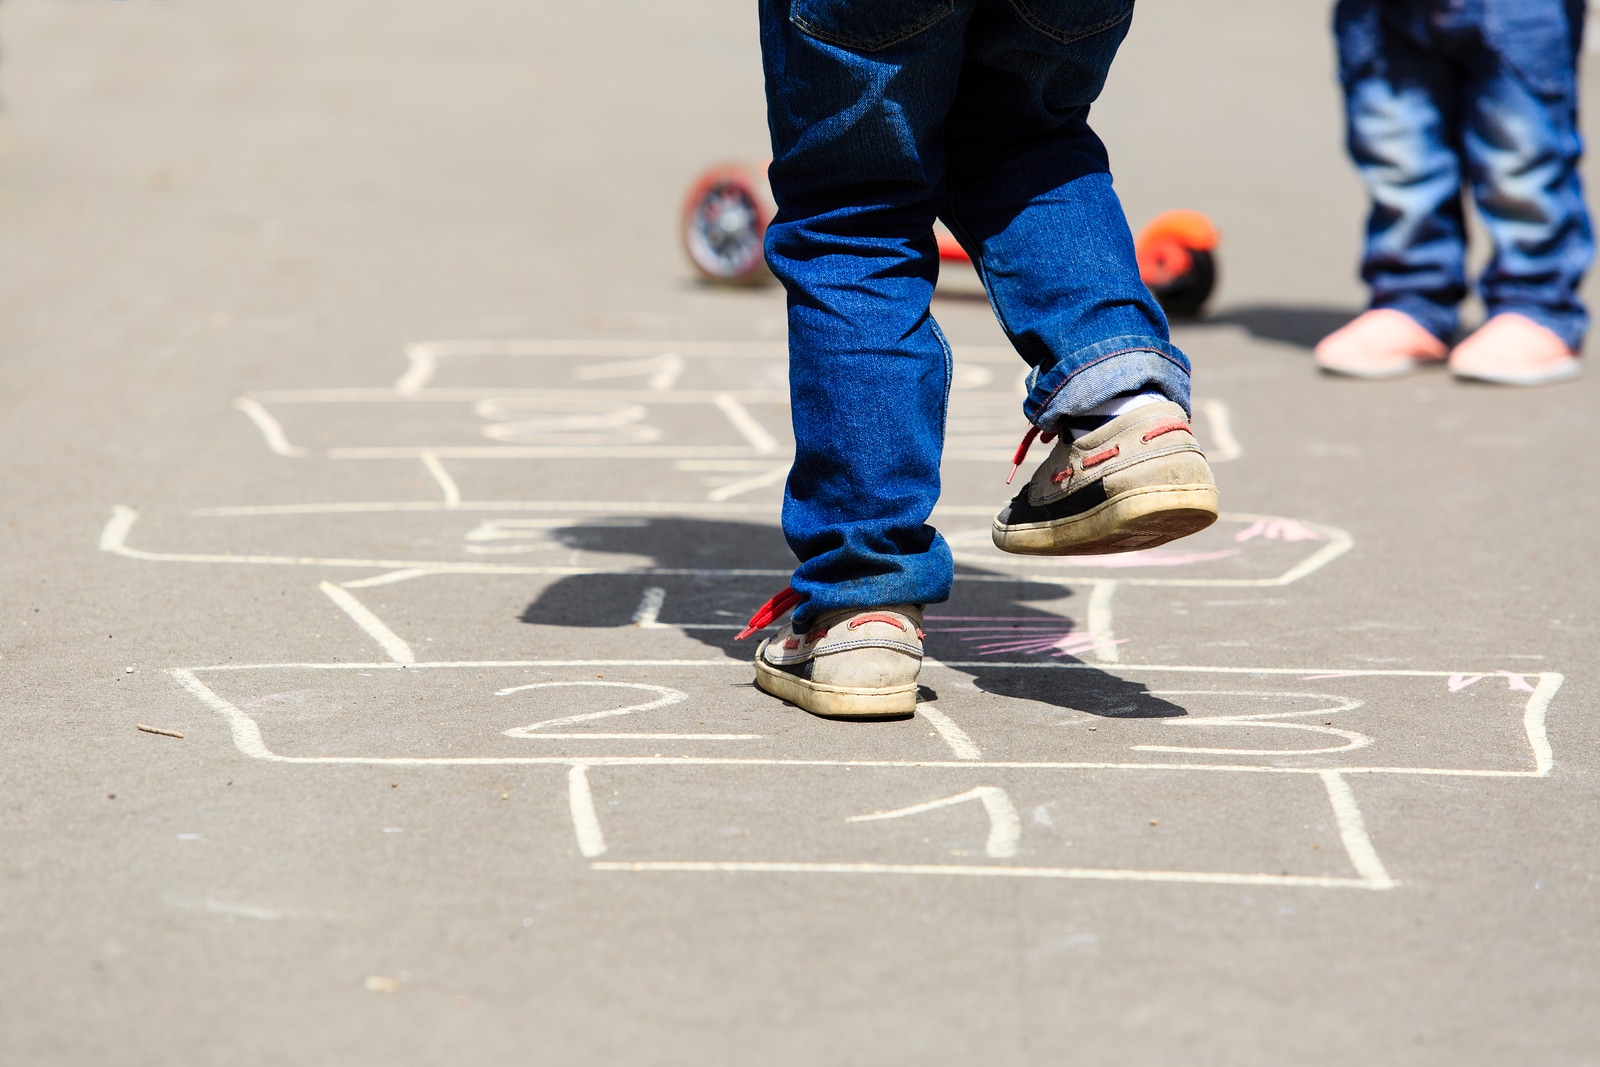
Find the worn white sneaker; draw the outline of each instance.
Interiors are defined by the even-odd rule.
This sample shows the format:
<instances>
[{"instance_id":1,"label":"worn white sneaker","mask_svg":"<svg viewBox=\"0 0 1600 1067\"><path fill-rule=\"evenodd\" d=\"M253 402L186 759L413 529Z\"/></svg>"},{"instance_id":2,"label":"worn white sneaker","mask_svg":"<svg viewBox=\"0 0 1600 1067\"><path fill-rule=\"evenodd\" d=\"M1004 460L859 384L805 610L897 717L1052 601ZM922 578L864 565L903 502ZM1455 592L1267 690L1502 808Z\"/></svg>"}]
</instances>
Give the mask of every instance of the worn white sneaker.
<instances>
[{"instance_id":1,"label":"worn white sneaker","mask_svg":"<svg viewBox=\"0 0 1600 1067\"><path fill-rule=\"evenodd\" d=\"M922 608L903 604L867 609L847 609L820 615L804 633L794 631L792 621L774 636L763 641L756 651L756 682L760 688L820 717L858 720L904 718L914 714L917 700L917 680L922 660ZM757 627L763 613L759 612L741 638Z\"/></svg>"},{"instance_id":2,"label":"worn white sneaker","mask_svg":"<svg viewBox=\"0 0 1600 1067\"><path fill-rule=\"evenodd\" d=\"M1061 439L1024 488L993 521L992 542L1003 551L1026 554L1065 555L1117 553L1155 547L1206 528L1218 518L1218 494L1212 474L1181 405L1166 400L1146 404L1070 441ZM1016 465L1023 461L1032 432L1014 458Z\"/></svg>"}]
</instances>

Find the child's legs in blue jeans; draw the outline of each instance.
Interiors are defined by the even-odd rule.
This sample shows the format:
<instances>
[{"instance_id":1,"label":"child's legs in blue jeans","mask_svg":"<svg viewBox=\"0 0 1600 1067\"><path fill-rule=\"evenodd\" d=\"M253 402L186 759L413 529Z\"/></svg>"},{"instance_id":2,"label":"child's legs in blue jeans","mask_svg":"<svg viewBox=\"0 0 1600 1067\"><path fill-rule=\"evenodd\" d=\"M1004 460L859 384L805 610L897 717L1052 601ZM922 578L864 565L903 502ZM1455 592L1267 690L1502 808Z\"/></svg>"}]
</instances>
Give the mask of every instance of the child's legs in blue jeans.
<instances>
[{"instance_id":1,"label":"child's legs in blue jeans","mask_svg":"<svg viewBox=\"0 0 1600 1067\"><path fill-rule=\"evenodd\" d=\"M1457 329L1457 307L1465 295L1465 236L1461 200L1462 169L1457 152L1456 73L1440 54L1387 24L1383 0L1340 0L1335 17L1347 119L1347 147L1371 199L1361 274L1371 290L1371 307L1400 310L1446 341Z\"/></svg>"},{"instance_id":2,"label":"child's legs in blue jeans","mask_svg":"<svg viewBox=\"0 0 1600 1067\"><path fill-rule=\"evenodd\" d=\"M947 211L979 258L997 310L1029 360L1041 369L1025 409L1036 418L1052 394L1070 395L1080 374L1088 397L1157 382L1187 400L1187 361L1167 344L1166 322L1142 283L1098 143L1082 121L1085 106L1098 93L1133 6L1126 0L1034 0L1034 9L1105 24L1073 50L1047 38L1017 53L1032 69L1009 71L1013 87L1055 102L1058 123L990 141L952 135L947 157L947 121L954 110L998 130L1007 110L1026 112L1027 100L967 101L972 58L1002 30L1020 42L1019 23L1005 0L959 0L954 4L849 4L833 0L762 0L761 21L774 158L770 174L780 213L768 232L768 262L789 293L790 378L796 454L784 502L784 533L801 562L790 585L809 600L796 611L801 625L827 609L946 600L954 573L949 548L927 522L937 497L951 354L928 310L939 263L930 228L938 211ZM959 164L953 195L947 172L951 157ZM1064 53L1052 67L1038 57Z\"/></svg>"},{"instance_id":3,"label":"child's legs in blue jeans","mask_svg":"<svg viewBox=\"0 0 1600 1067\"><path fill-rule=\"evenodd\" d=\"M1474 198L1494 252L1480 279L1480 291L1489 315L1514 311L1543 324L1574 349L1580 348L1589 320L1577 290L1593 257L1594 243L1578 170L1583 145L1577 128L1576 37L1569 28L1562 0L1516 0L1522 18L1515 34L1492 20L1483 28L1483 49L1471 67L1463 105L1462 138Z\"/></svg>"},{"instance_id":4,"label":"child's legs in blue jeans","mask_svg":"<svg viewBox=\"0 0 1600 1067\"><path fill-rule=\"evenodd\" d=\"M1576 349L1588 323L1576 289L1592 258L1593 242L1577 170L1582 145L1575 127L1576 49L1582 11L1566 0L1485 0L1459 5L1440 0L1340 0L1335 18L1348 119L1349 149L1372 198L1362 273L1372 290L1372 306L1402 310L1447 341L1457 327L1456 308L1465 293L1465 243L1460 200L1464 178L1469 183L1495 253L1479 284L1490 314L1513 310L1543 323Z\"/></svg>"},{"instance_id":5,"label":"child's legs in blue jeans","mask_svg":"<svg viewBox=\"0 0 1600 1067\"><path fill-rule=\"evenodd\" d=\"M979 81L970 64L949 136L951 195L943 216L973 255L998 320L1023 358L1035 368L1023 410L1031 422L1052 430L1061 417L1089 409L1119 394L1147 390L1160 393L1190 409L1190 366L1185 356L1170 343L1167 319L1139 276L1131 234L1114 189L1103 145L1087 124L1087 105L1064 114L1032 116L1032 129L1001 141L983 132L979 121L962 121L976 109L965 88Z\"/></svg>"}]
</instances>

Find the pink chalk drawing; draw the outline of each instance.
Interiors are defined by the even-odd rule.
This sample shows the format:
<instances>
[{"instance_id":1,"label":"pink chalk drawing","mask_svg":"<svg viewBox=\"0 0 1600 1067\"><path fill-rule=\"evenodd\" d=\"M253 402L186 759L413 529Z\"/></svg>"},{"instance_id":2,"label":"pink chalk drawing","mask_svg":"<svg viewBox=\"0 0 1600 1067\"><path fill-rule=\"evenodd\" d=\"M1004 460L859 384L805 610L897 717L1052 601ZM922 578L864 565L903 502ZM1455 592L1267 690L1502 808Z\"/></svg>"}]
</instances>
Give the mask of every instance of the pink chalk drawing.
<instances>
[{"instance_id":1,"label":"pink chalk drawing","mask_svg":"<svg viewBox=\"0 0 1600 1067\"><path fill-rule=\"evenodd\" d=\"M1260 537L1270 540L1280 540L1288 542L1310 541L1323 540L1322 535L1293 519L1264 518L1257 520L1251 525L1235 534L1235 541L1241 543Z\"/></svg>"},{"instance_id":2,"label":"pink chalk drawing","mask_svg":"<svg viewBox=\"0 0 1600 1067\"><path fill-rule=\"evenodd\" d=\"M1447 687L1450 692L1458 692L1486 678L1493 677L1506 677L1509 690L1533 693L1535 691L1533 686L1529 684L1525 675L1501 669L1492 674L1451 674L1447 680Z\"/></svg>"},{"instance_id":3,"label":"pink chalk drawing","mask_svg":"<svg viewBox=\"0 0 1600 1067\"><path fill-rule=\"evenodd\" d=\"M1449 692L1458 692L1489 676L1485 674L1458 674L1451 674L1447 680L1447 687Z\"/></svg>"},{"instance_id":4,"label":"pink chalk drawing","mask_svg":"<svg viewBox=\"0 0 1600 1067\"><path fill-rule=\"evenodd\" d=\"M1449 675L1447 679L1447 690L1452 693L1459 692L1484 679L1498 676L1507 678L1509 690L1532 693L1536 690L1527 680L1526 675L1502 669L1495 671L1492 675L1483 673L1472 674L1458 673ZM1302 676L1302 680L1334 679L1381 675L1384 671L1344 671Z\"/></svg>"},{"instance_id":5,"label":"pink chalk drawing","mask_svg":"<svg viewBox=\"0 0 1600 1067\"><path fill-rule=\"evenodd\" d=\"M1067 619L1056 623L1040 616L1006 617L924 616L924 633L962 633L962 641L975 645L975 651L984 656L1012 653L1034 654L1047 653L1057 657L1077 655L1103 646L1108 642L1087 632L1075 629ZM946 627L927 624L944 621L982 623L989 625ZM1110 643L1120 644L1129 639L1117 639Z\"/></svg>"},{"instance_id":6,"label":"pink chalk drawing","mask_svg":"<svg viewBox=\"0 0 1600 1067\"><path fill-rule=\"evenodd\" d=\"M1508 681L1509 690L1533 693L1535 689L1527 680L1525 675L1501 669L1496 671L1496 675L1506 677Z\"/></svg>"}]
</instances>

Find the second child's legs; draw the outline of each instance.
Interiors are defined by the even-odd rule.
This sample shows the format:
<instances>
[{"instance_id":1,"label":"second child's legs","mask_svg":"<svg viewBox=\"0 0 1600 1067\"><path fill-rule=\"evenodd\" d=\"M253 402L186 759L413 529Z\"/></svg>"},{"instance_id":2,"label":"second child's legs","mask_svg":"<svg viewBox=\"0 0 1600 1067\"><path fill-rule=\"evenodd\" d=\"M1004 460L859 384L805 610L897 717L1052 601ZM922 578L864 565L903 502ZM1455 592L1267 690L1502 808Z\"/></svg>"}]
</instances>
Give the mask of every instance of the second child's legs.
<instances>
[{"instance_id":1,"label":"second child's legs","mask_svg":"<svg viewBox=\"0 0 1600 1067\"><path fill-rule=\"evenodd\" d=\"M1450 366L1455 376L1503 384L1540 385L1576 377L1581 365L1577 357L1589 320L1577 290L1593 257L1594 243L1578 170L1583 145L1576 125L1577 86L1576 62L1583 9L1567 0L1516 0L1515 18L1487 18L1464 50L1468 70L1463 95L1462 143L1473 194L1494 252L1479 282L1489 320L1451 353Z\"/></svg>"},{"instance_id":2,"label":"second child's legs","mask_svg":"<svg viewBox=\"0 0 1600 1067\"><path fill-rule=\"evenodd\" d=\"M1340 0L1334 16L1346 110L1347 148L1371 200L1361 272L1372 293L1369 312L1319 345L1316 359L1325 370L1365 377L1386 377L1411 371L1418 363L1444 360L1458 324L1457 306L1466 293L1465 263L1466 243L1461 197L1462 171L1458 153L1458 71L1425 40L1426 31L1405 18L1409 5L1373 0Z\"/></svg>"},{"instance_id":3,"label":"second child's legs","mask_svg":"<svg viewBox=\"0 0 1600 1067\"><path fill-rule=\"evenodd\" d=\"M1362 272L1372 291L1372 309L1318 345L1317 362L1327 371L1382 378L1449 355L1455 375L1513 384L1538 384L1573 377L1587 318L1577 288L1593 256L1593 239L1577 172L1582 143L1576 127L1576 60L1584 7L1578 0L1340 0L1335 17L1352 155L1372 200ZM1464 184L1470 188L1494 252L1479 283L1490 318L1485 327L1447 353L1458 327L1457 306L1465 294Z\"/></svg>"}]
</instances>

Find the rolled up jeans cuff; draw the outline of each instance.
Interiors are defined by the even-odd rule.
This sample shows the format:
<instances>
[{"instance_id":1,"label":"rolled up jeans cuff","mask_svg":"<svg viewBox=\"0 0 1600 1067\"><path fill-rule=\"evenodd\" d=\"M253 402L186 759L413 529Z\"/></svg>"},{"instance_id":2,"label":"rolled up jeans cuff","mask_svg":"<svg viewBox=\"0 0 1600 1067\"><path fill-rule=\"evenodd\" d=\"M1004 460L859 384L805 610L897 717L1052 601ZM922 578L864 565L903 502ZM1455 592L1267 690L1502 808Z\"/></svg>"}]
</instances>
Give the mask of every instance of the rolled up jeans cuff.
<instances>
[{"instance_id":1,"label":"rolled up jeans cuff","mask_svg":"<svg viewBox=\"0 0 1600 1067\"><path fill-rule=\"evenodd\" d=\"M1408 293L1399 293L1374 298L1371 304L1372 310L1393 310L1401 312L1446 344L1450 344L1455 340L1459 324L1459 316L1455 304L1443 305L1420 294Z\"/></svg>"},{"instance_id":2,"label":"rolled up jeans cuff","mask_svg":"<svg viewBox=\"0 0 1600 1067\"><path fill-rule=\"evenodd\" d=\"M1191 414L1189 361L1179 349L1167 342L1151 337L1128 336L1109 339L1074 354L1041 375L1037 369L1029 376L1024 412L1032 423L1046 431L1055 431L1062 419L1084 413L1118 395L1147 391L1159 392Z\"/></svg>"}]
</instances>

